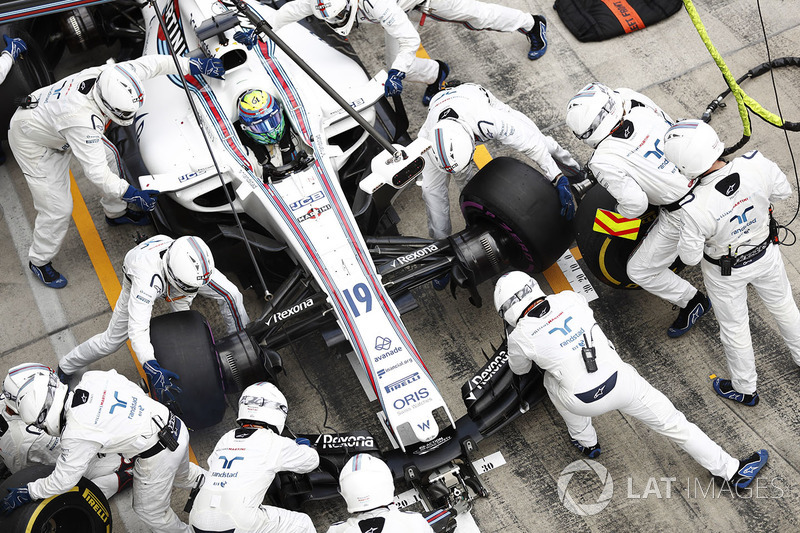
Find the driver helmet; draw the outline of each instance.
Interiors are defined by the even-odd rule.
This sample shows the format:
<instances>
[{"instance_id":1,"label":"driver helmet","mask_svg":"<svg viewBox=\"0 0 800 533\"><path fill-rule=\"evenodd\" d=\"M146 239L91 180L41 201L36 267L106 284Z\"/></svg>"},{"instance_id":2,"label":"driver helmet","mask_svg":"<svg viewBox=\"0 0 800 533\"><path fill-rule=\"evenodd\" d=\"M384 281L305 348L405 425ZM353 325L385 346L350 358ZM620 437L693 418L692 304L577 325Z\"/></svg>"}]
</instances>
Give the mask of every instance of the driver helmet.
<instances>
[{"instance_id":1,"label":"driver helmet","mask_svg":"<svg viewBox=\"0 0 800 533\"><path fill-rule=\"evenodd\" d=\"M122 126L128 126L132 124L136 113L142 105L144 100L144 90L141 82L136 74L123 66L118 65L104 69L98 76L92 90L93 98L105 116L112 121Z\"/></svg>"},{"instance_id":2,"label":"driver helmet","mask_svg":"<svg viewBox=\"0 0 800 533\"><path fill-rule=\"evenodd\" d=\"M724 144L710 125L700 120L685 120L675 124L667 130L664 139L664 154L668 160L675 164L678 169L683 175L691 180L705 173L717 161L724 151Z\"/></svg>"},{"instance_id":3,"label":"driver helmet","mask_svg":"<svg viewBox=\"0 0 800 533\"><path fill-rule=\"evenodd\" d=\"M54 371L51 368L45 365L37 363L24 363L11 368L8 373L3 382L3 396L6 401L7 407L17 412L16 404L19 389L28 381L38 374L42 374L46 375Z\"/></svg>"},{"instance_id":4,"label":"driver helmet","mask_svg":"<svg viewBox=\"0 0 800 533\"><path fill-rule=\"evenodd\" d=\"M614 130L622 119L624 113L623 100L619 93L600 83L594 82L587 85L571 98L567 107L566 122L577 138L594 148Z\"/></svg>"},{"instance_id":5,"label":"driver helmet","mask_svg":"<svg viewBox=\"0 0 800 533\"><path fill-rule=\"evenodd\" d=\"M315 0L313 7L313 12L314 16L329 25L334 31L343 36L347 36L354 25L356 16L358 9L358 0Z\"/></svg>"},{"instance_id":6,"label":"driver helmet","mask_svg":"<svg viewBox=\"0 0 800 533\"><path fill-rule=\"evenodd\" d=\"M468 167L475 151L475 142L472 130L463 120L451 117L439 121L434 127L432 132L433 156L438 167L448 173L459 173Z\"/></svg>"},{"instance_id":7,"label":"driver helmet","mask_svg":"<svg viewBox=\"0 0 800 533\"><path fill-rule=\"evenodd\" d=\"M392 474L387 464L382 460L368 454L357 454L349 459L342 469L339 478L340 492L347 505L348 512L353 513L366 511L391 504L394 499L394 483Z\"/></svg>"},{"instance_id":8,"label":"driver helmet","mask_svg":"<svg viewBox=\"0 0 800 533\"><path fill-rule=\"evenodd\" d=\"M238 109L241 127L252 139L261 144L277 144L283 135L285 127L285 121L279 102L267 92L259 89L251 89L242 94L239 99Z\"/></svg>"},{"instance_id":9,"label":"driver helmet","mask_svg":"<svg viewBox=\"0 0 800 533\"><path fill-rule=\"evenodd\" d=\"M56 373L52 371L48 373L37 373L22 384L17 393L17 406L19 415L24 422L46 432L52 436L59 436L63 428L63 412L68 392L68 386L60 382Z\"/></svg>"},{"instance_id":10,"label":"driver helmet","mask_svg":"<svg viewBox=\"0 0 800 533\"><path fill-rule=\"evenodd\" d=\"M512 271L499 278L496 284L494 292L494 304L498 313L510 326L515 327L521 315L529 305L538 299L545 297L537 281L527 274L520 271Z\"/></svg>"},{"instance_id":11,"label":"driver helmet","mask_svg":"<svg viewBox=\"0 0 800 533\"><path fill-rule=\"evenodd\" d=\"M261 425L267 424L274 427L280 435L283 431L288 411L288 407L285 397L274 384L267 382L259 382L247 387L243 392L238 404L238 413L237 422L241 424L250 423Z\"/></svg>"},{"instance_id":12,"label":"driver helmet","mask_svg":"<svg viewBox=\"0 0 800 533\"><path fill-rule=\"evenodd\" d=\"M163 257L164 270L169 286L175 289L184 295L196 294L200 287L208 283L214 271L214 260L210 250L206 244L201 238L194 236L184 236L175 240L169 247Z\"/></svg>"}]
</instances>

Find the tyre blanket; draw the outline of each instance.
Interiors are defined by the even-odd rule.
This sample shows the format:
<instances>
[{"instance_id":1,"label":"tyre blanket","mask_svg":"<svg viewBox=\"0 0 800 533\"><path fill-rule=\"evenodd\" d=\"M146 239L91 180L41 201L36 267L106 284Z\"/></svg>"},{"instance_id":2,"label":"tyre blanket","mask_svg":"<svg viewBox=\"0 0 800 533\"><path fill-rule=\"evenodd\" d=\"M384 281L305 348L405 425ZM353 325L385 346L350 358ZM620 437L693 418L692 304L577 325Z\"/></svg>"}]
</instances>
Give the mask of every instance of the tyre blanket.
<instances>
[{"instance_id":1,"label":"tyre blanket","mask_svg":"<svg viewBox=\"0 0 800 533\"><path fill-rule=\"evenodd\" d=\"M581 42L601 41L643 29L676 13L683 5L682 0L556 0L553 7L570 32Z\"/></svg>"}]
</instances>

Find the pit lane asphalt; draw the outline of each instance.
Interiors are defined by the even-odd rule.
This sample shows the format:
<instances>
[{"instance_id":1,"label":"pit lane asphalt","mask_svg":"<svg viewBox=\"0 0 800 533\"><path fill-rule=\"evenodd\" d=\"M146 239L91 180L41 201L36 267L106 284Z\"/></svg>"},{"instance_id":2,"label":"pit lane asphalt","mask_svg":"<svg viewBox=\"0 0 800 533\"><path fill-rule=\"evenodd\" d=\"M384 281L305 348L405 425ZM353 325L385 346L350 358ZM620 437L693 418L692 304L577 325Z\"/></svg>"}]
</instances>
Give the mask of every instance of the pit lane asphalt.
<instances>
[{"instance_id":1,"label":"pit lane asphalt","mask_svg":"<svg viewBox=\"0 0 800 533\"><path fill-rule=\"evenodd\" d=\"M666 329L676 315L671 305L643 292L617 292L593 280L600 298L592 304L598 319L623 356L684 413L732 454L741 457L762 446L772 454L753 491L739 498L709 488L710 475L679 448L627 416L614 412L594 419L604 451L599 460L613 481L613 494L605 508L587 517L571 513L559 499L557 484L565 467L580 458L569 442L563 421L547 400L479 446L482 456L500 450L508 463L482 476L490 497L476 501L472 513L483 532L497 532L671 529L723 531L797 531L800 526L800 421L796 401L800 371L794 365L771 317L751 292L750 317L759 374L760 405L750 409L718 398L710 388L709 373L727 374L713 312L681 339L668 339ZM526 60L527 43L522 35L469 31L460 26L428 20L420 30L423 45L432 57L448 61L452 78L484 84L502 100L531 117L544 132L554 137L583 163L590 153L564 126L564 109L569 98L588 81L597 80L614 87L626 86L648 95L675 118L699 117L707 104L726 86L684 11L646 30L600 43L580 43L568 32L549 4L506 0L500 3L547 15L549 51L536 63ZM74 224L55 264L69 279L69 286L56 293L37 284L27 269L25 228L33 223L34 212L27 186L12 159L4 167L10 177L0 176L4 214L0 227L0 372L26 360L54 364L70 345L106 328L111 310ZM479 287L485 306L473 308L462 291L455 299L426 287L414 292L420 308L402 317L455 418L465 413L459 387L483 362L481 351L500 339L500 323L491 306L491 283ZM379 407L366 401L344 356L328 353L318 338L305 338L283 353L287 373L279 382L290 403L289 426L296 431L322 429L324 414L321 401L299 370L302 363L311 382L320 386L328 403L328 425L340 430L367 427L388 447L375 415ZM712 40L736 77L767 59L755 0L699 0L695 3ZM789 0L761 0L771 57L800 55L800 10ZM77 180L112 265L118 270L137 230L105 226L96 190L78 174ZM753 138L745 149L758 149L778 163L794 184L793 169L783 132L753 117ZM418 187L411 187L397 199L402 234L426 236L424 208ZM355 31L352 41L371 73L382 67L383 35L378 26L364 25ZM796 68L777 70L775 77L784 119L800 121L800 92ZM577 472L566 487L577 504L594 504L604 485L594 472ZM712 123L727 145L737 142L743 129L731 97L726 108L715 113ZM232 411L220 425L192 434L191 444L202 463L220 435L234 426ZM347 514L339 502L315 502L305 508L321 531ZM770 77L766 75L742 86L746 92L771 111L776 110ZM404 95L413 133L423 123L424 110L419 103L423 87L408 83ZM141 531L123 495L114 503L115 531ZM133 379L137 372L126 348L92 368L115 369ZM781 247L796 297L800 289L800 246ZM194 307L210 318L217 333L223 328L213 304L198 301ZM794 213L797 195L775 207L778 219L786 223ZM253 291L245 291L251 317L262 308ZM703 280L697 267L684 270L684 276L699 287ZM188 491L174 490L173 506L180 514ZM455 231L463 227L456 204L457 191L451 186ZM492 155L512 155L497 145L488 146ZM796 148L798 133L789 133ZM152 226L141 230L151 236Z\"/></svg>"}]
</instances>

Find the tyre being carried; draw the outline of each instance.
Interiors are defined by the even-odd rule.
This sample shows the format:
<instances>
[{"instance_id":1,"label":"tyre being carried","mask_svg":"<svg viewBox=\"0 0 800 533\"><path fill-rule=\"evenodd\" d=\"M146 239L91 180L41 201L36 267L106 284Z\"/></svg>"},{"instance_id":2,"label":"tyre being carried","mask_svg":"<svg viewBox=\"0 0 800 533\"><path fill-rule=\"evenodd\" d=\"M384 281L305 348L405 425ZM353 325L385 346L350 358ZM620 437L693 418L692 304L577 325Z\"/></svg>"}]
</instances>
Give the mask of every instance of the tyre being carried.
<instances>
[{"instance_id":1,"label":"tyre being carried","mask_svg":"<svg viewBox=\"0 0 800 533\"><path fill-rule=\"evenodd\" d=\"M60 533L104 533L112 531L112 518L108 501L98 487L84 476L74 488L64 493L42 500L34 501L16 510L8 516L0 515L0 530L4 533L19 533L53 531ZM54 466L35 465L22 470L13 475L0 484L0 493L6 495L9 488L25 486L29 482L49 475L53 470Z\"/></svg>"},{"instance_id":2,"label":"tyre being carried","mask_svg":"<svg viewBox=\"0 0 800 533\"><path fill-rule=\"evenodd\" d=\"M460 202L462 212L468 225L481 225L491 227L507 237L503 250L509 254L513 266L530 274L541 272L554 263L567 249L573 240L573 223L560 215L561 206L557 190L542 174L525 163L509 157L497 157L487 164L472 178L461 193Z\"/></svg>"}]
</instances>

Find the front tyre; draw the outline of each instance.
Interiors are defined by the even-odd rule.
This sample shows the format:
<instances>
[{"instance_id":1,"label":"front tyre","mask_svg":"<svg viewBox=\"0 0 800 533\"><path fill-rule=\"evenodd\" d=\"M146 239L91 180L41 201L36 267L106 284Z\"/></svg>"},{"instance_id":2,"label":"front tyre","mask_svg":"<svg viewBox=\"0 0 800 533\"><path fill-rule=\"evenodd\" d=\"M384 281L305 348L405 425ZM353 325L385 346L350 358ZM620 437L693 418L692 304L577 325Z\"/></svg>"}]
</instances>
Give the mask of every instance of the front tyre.
<instances>
[{"instance_id":1,"label":"front tyre","mask_svg":"<svg viewBox=\"0 0 800 533\"><path fill-rule=\"evenodd\" d=\"M531 274L541 272L554 263L567 249L573 240L573 224L560 215L561 207L556 189L541 173L521 161L507 157L497 157L487 164L471 179L462 192L460 199L461 209L468 226L487 225L507 236L503 251L508 254L513 267Z\"/></svg>"},{"instance_id":2,"label":"front tyre","mask_svg":"<svg viewBox=\"0 0 800 533\"><path fill-rule=\"evenodd\" d=\"M43 500L34 501L17 509L9 516L0 516L0 531L8 533L47 532L70 533L104 533L112 531L112 518L108 501L98 487L86 478L82 478L77 485L65 493ZM0 484L0 494L6 495L8 488L24 486L28 483L49 475L53 470L54 466L36 465L22 470L13 475Z\"/></svg>"}]
</instances>

